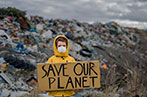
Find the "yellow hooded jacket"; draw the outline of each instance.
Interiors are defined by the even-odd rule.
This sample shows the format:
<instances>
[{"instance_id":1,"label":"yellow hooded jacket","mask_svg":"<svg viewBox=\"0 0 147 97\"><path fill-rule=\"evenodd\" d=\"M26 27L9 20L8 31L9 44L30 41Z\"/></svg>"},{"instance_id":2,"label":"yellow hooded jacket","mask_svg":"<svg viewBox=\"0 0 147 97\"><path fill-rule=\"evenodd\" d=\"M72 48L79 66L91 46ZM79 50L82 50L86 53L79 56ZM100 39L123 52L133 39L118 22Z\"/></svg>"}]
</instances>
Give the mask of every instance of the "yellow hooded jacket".
<instances>
[{"instance_id":1,"label":"yellow hooded jacket","mask_svg":"<svg viewBox=\"0 0 147 97\"><path fill-rule=\"evenodd\" d=\"M47 62L48 63L60 63L71 62L75 62L75 59L73 57L69 56L68 52L69 54L69 41L64 35L61 35L57 36L54 40L53 46L54 48L54 56L50 57ZM56 49L56 44L55 43L58 38L59 38L62 37L66 39L67 39L67 49L65 53L62 53L58 52L57 47ZM48 92L48 95L55 96L70 96L74 95L74 91L70 90L65 90L67 91L63 90L61 91L56 91Z\"/></svg>"}]
</instances>

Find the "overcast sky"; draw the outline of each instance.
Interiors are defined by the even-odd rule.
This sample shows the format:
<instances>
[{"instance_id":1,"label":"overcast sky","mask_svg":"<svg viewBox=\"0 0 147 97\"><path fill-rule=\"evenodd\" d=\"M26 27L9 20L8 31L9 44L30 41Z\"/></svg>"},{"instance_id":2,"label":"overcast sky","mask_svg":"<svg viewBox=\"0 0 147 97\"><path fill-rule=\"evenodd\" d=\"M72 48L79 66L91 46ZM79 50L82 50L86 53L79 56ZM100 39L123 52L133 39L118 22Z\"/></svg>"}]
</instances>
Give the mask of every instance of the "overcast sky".
<instances>
[{"instance_id":1,"label":"overcast sky","mask_svg":"<svg viewBox=\"0 0 147 97\"><path fill-rule=\"evenodd\" d=\"M19 9L27 11L27 14L30 15L37 15L42 16L46 18L55 18L72 19L76 19L82 21L100 21L98 22L117 20L129 20L134 21L147 22L147 0L0 0L0 7L9 7L7 6L15 7Z\"/></svg>"}]
</instances>

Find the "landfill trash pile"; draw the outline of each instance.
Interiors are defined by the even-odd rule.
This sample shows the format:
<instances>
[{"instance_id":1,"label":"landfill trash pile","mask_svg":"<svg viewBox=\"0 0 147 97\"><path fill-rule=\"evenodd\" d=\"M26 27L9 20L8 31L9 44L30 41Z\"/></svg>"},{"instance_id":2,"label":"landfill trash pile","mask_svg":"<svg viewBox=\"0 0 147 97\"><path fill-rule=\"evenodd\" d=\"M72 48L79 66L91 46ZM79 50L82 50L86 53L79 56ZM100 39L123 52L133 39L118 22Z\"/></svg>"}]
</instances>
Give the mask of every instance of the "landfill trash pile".
<instances>
[{"instance_id":1,"label":"landfill trash pile","mask_svg":"<svg viewBox=\"0 0 147 97\"><path fill-rule=\"evenodd\" d=\"M53 39L58 35L64 34L69 40L70 45L70 49L69 54L73 57L78 61L99 60L101 69L101 88L99 89L77 90L78 93L80 91L82 96L89 97L146 97L147 93L147 78L144 76L147 76L147 45L147 31L139 29L133 28L122 27L114 22L110 22L105 24L97 23L97 22L92 24L80 22L76 20L60 19L44 19L38 16L31 16L30 19L19 17L5 16L0 18L0 64L6 64L6 71L1 71L0 80L0 96L7 96L12 97L19 96L23 97L22 94L30 95L37 87L37 83L36 64L39 63L46 62L49 57L53 55ZM45 96L43 93L41 96Z\"/></svg>"}]
</instances>

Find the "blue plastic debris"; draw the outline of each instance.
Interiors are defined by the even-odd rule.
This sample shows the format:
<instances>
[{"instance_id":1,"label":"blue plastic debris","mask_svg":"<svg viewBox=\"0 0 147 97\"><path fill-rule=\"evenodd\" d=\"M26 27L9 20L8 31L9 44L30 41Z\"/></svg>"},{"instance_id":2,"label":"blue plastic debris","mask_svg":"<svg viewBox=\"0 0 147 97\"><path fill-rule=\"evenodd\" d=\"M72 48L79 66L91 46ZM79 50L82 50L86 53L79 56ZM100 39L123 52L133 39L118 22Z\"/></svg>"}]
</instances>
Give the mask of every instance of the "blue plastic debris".
<instances>
[{"instance_id":1,"label":"blue plastic debris","mask_svg":"<svg viewBox=\"0 0 147 97\"><path fill-rule=\"evenodd\" d=\"M106 26L110 28L111 26L110 22L109 24L105 24L108 25Z\"/></svg>"},{"instance_id":2,"label":"blue plastic debris","mask_svg":"<svg viewBox=\"0 0 147 97\"><path fill-rule=\"evenodd\" d=\"M20 52L25 54L28 55L28 52L25 51L27 50L21 49Z\"/></svg>"},{"instance_id":3,"label":"blue plastic debris","mask_svg":"<svg viewBox=\"0 0 147 97\"><path fill-rule=\"evenodd\" d=\"M38 31L34 29L31 29L28 31L33 32L40 33Z\"/></svg>"},{"instance_id":4,"label":"blue plastic debris","mask_svg":"<svg viewBox=\"0 0 147 97\"><path fill-rule=\"evenodd\" d=\"M79 94L78 94L73 97L85 97L83 95Z\"/></svg>"},{"instance_id":5,"label":"blue plastic debris","mask_svg":"<svg viewBox=\"0 0 147 97\"><path fill-rule=\"evenodd\" d=\"M0 41L0 45L2 45L4 43Z\"/></svg>"},{"instance_id":6,"label":"blue plastic debris","mask_svg":"<svg viewBox=\"0 0 147 97\"><path fill-rule=\"evenodd\" d=\"M49 22L48 27L51 27L53 25L50 23Z\"/></svg>"},{"instance_id":7,"label":"blue plastic debris","mask_svg":"<svg viewBox=\"0 0 147 97\"><path fill-rule=\"evenodd\" d=\"M24 49L24 44L22 43L17 43L16 49L15 47L14 50L15 50L22 53L27 54L29 53L25 50Z\"/></svg>"}]
</instances>

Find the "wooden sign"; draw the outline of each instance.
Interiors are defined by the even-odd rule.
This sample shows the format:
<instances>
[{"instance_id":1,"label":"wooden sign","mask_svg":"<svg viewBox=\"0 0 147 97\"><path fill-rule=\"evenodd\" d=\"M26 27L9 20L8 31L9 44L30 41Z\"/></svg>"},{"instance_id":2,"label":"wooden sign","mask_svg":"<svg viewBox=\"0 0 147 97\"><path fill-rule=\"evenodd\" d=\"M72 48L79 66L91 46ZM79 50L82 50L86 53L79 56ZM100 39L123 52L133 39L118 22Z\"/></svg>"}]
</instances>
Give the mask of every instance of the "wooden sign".
<instances>
[{"instance_id":1,"label":"wooden sign","mask_svg":"<svg viewBox=\"0 0 147 97\"><path fill-rule=\"evenodd\" d=\"M38 87L39 91L47 91L64 90L82 89L95 88L99 88L100 86L100 76L99 61L80 61L82 62L77 62L59 63L43 63L37 64L37 71L38 83Z\"/></svg>"}]
</instances>

